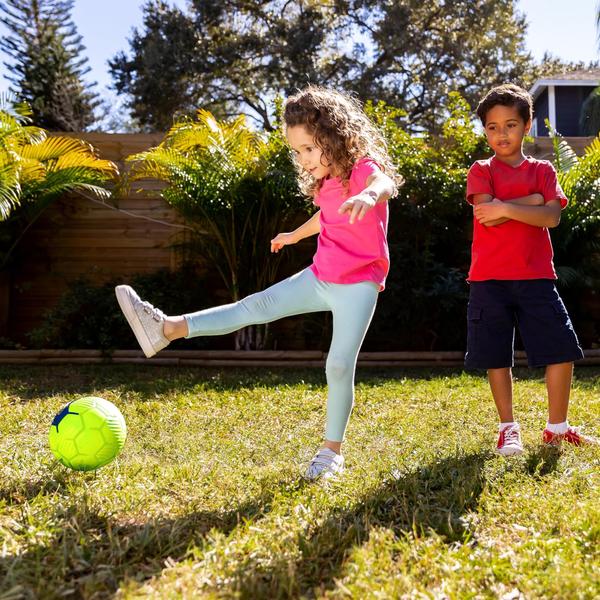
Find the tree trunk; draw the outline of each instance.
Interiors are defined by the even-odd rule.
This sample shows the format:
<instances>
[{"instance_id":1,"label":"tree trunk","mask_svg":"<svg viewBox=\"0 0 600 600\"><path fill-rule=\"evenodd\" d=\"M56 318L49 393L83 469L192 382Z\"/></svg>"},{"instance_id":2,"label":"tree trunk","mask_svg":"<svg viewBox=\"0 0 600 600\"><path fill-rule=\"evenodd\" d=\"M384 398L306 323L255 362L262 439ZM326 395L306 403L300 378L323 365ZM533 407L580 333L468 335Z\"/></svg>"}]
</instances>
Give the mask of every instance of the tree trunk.
<instances>
[{"instance_id":1,"label":"tree trunk","mask_svg":"<svg viewBox=\"0 0 600 600\"><path fill-rule=\"evenodd\" d=\"M11 279L9 270L2 270L0 273L0 337L6 337L8 332L8 322L10 306L10 283Z\"/></svg>"},{"instance_id":2,"label":"tree trunk","mask_svg":"<svg viewBox=\"0 0 600 600\"><path fill-rule=\"evenodd\" d=\"M268 322L267 324L251 325L241 329L235 333L235 350L261 350L266 349L268 332Z\"/></svg>"}]
</instances>

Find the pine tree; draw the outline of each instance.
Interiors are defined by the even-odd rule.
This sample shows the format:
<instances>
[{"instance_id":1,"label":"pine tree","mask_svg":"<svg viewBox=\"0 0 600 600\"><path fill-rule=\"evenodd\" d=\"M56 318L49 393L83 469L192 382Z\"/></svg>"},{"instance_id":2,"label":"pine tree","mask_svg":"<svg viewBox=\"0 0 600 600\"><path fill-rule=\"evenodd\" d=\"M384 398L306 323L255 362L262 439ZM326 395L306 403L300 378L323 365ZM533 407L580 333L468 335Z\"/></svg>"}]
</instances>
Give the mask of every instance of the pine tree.
<instances>
[{"instance_id":1,"label":"pine tree","mask_svg":"<svg viewBox=\"0 0 600 600\"><path fill-rule=\"evenodd\" d=\"M4 63L11 73L7 78L14 85L13 92L32 107L34 124L50 130L69 131L81 131L87 129L96 119L94 111L100 104L98 96L92 89L95 84L85 83L83 78L91 70L83 53L85 49L71 16L74 0L6 0L0 3L0 19L11 33L0 41L0 47L13 61Z\"/></svg>"}]
</instances>

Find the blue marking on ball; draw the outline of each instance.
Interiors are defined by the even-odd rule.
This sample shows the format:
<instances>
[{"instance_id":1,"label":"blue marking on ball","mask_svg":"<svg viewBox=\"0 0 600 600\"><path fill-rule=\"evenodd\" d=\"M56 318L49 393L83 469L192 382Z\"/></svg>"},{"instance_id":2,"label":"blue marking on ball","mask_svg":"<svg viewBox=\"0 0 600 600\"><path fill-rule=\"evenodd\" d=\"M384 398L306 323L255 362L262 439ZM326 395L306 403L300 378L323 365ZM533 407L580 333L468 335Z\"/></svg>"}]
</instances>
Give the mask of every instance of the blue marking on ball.
<instances>
[{"instance_id":1,"label":"blue marking on ball","mask_svg":"<svg viewBox=\"0 0 600 600\"><path fill-rule=\"evenodd\" d=\"M73 412L69 410L72 403L69 403L55 416L52 422L52 426L55 426L58 433L58 427L61 421L69 414L78 415L80 413Z\"/></svg>"}]
</instances>

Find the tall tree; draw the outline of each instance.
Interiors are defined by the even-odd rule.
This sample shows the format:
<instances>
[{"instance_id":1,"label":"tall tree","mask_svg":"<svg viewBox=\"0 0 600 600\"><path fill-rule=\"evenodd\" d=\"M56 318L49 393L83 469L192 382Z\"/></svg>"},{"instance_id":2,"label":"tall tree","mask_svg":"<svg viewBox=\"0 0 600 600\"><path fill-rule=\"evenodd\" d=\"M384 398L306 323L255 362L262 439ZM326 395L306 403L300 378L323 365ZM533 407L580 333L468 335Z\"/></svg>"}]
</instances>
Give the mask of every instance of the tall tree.
<instances>
[{"instance_id":1,"label":"tall tree","mask_svg":"<svg viewBox=\"0 0 600 600\"><path fill-rule=\"evenodd\" d=\"M100 104L97 94L92 89L95 84L87 84L83 78L91 71L83 52L85 48L71 17L74 0L6 0L0 3L0 21L10 30L10 35L0 40L0 47L12 60L4 64L12 74L8 78L15 87L11 90L32 107L34 124L51 130L72 131L85 130L96 121L95 110Z\"/></svg>"},{"instance_id":2,"label":"tall tree","mask_svg":"<svg viewBox=\"0 0 600 600\"><path fill-rule=\"evenodd\" d=\"M525 82L534 64L525 47L526 20L516 10L516 0L428 0L335 0L327 3L307 0L272 0L258 3L247 0L228 0L217 3L207 0L191 0L187 14L161 0L150 0L145 6L145 30L133 32L130 57L122 52L111 61L111 71L118 92L127 94L135 117L148 128L163 128L173 112L188 112L198 106L206 106L220 116L242 110L258 119L267 130L272 128L270 102L276 94L287 94L311 81L357 92L361 98L381 99L406 110L408 127L436 129L447 113L449 90L459 90L471 103L490 85L506 81Z\"/></svg>"}]
</instances>

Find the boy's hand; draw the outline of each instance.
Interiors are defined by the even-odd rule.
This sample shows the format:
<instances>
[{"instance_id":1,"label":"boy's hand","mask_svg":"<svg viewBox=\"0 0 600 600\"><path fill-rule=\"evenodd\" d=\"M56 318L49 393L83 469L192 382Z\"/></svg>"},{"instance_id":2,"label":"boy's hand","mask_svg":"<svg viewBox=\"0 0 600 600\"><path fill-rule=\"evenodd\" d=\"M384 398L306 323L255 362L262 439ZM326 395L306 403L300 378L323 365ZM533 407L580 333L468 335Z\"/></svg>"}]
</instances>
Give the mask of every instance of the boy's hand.
<instances>
[{"instance_id":1,"label":"boy's hand","mask_svg":"<svg viewBox=\"0 0 600 600\"><path fill-rule=\"evenodd\" d=\"M282 246L293 244L297 242L293 233L279 233L276 237L271 240L271 252L277 253L284 247Z\"/></svg>"},{"instance_id":2,"label":"boy's hand","mask_svg":"<svg viewBox=\"0 0 600 600\"><path fill-rule=\"evenodd\" d=\"M490 223L499 219L506 218L504 202L495 198L491 202L487 202L475 205L473 209L475 218L483 225Z\"/></svg>"},{"instance_id":3,"label":"boy's hand","mask_svg":"<svg viewBox=\"0 0 600 600\"><path fill-rule=\"evenodd\" d=\"M353 224L356 219L362 220L368 211L375 206L376 200L372 194L362 192L349 198L339 207L338 212L339 214L350 213L349 223Z\"/></svg>"}]
</instances>

